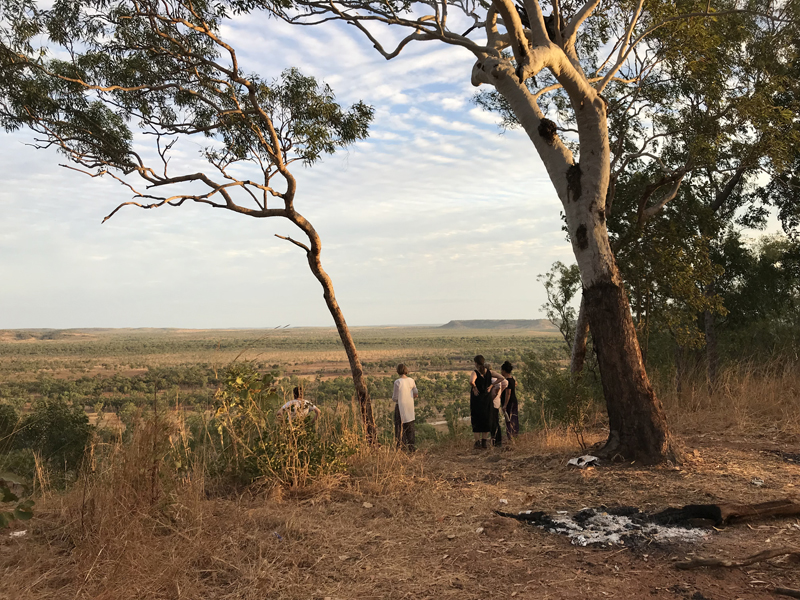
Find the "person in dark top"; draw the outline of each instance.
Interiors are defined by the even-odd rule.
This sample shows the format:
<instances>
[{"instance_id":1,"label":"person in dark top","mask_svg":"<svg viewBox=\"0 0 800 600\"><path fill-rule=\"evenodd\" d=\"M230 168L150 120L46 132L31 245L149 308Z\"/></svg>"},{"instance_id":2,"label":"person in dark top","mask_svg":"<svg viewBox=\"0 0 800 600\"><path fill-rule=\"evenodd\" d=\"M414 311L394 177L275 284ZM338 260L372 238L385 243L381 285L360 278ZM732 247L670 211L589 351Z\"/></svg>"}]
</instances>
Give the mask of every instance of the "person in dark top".
<instances>
[{"instance_id":1,"label":"person in dark top","mask_svg":"<svg viewBox=\"0 0 800 600\"><path fill-rule=\"evenodd\" d=\"M507 417L505 419L506 423L507 437L510 440L519 433L519 416L518 401L516 395L516 382L512 375L513 366L509 361L505 361L501 367L501 374L507 380L508 384L507 388L503 391L503 411Z\"/></svg>"},{"instance_id":2,"label":"person in dark top","mask_svg":"<svg viewBox=\"0 0 800 600\"><path fill-rule=\"evenodd\" d=\"M470 414L473 433L475 441L475 448L487 448L491 425L491 414L492 402L490 391L493 376L482 355L478 355L474 357L475 368L470 378L471 391L470 396ZM500 380L502 376L494 375Z\"/></svg>"}]
</instances>

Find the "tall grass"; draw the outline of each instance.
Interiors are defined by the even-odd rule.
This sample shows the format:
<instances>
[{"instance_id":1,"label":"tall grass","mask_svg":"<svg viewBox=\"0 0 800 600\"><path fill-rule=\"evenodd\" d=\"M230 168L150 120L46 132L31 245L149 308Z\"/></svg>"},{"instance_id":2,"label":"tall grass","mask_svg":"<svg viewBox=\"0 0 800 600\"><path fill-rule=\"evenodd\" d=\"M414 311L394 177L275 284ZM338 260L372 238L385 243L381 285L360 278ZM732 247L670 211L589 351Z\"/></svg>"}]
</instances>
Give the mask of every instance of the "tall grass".
<instances>
[{"instance_id":1,"label":"tall grass","mask_svg":"<svg viewBox=\"0 0 800 600\"><path fill-rule=\"evenodd\" d=\"M755 433L767 430L772 432L793 433L800 431L800 362L793 358L778 357L766 361L746 360L730 364L722 368L715 383L710 386L702 365L686 374L679 393L674 381L674 373L665 373L655 379L658 394L670 416L670 421L677 430L687 432L701 430L713 431L730 430L743 433Z\"/></svg>"}]
</instances>

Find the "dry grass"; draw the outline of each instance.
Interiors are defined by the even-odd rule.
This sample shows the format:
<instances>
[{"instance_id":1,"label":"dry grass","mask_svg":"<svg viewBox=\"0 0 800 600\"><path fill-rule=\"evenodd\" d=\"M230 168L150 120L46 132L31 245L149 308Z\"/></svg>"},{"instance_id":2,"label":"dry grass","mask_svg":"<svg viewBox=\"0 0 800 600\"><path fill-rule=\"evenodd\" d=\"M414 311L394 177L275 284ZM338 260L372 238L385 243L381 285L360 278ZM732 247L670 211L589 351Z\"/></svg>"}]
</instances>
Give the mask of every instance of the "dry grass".
<instances>
[{"instance_id":1,"label":"dry grass","mask_svg":"<svg viewBox=\"0 0 800 600\"><path fill-rule=\"evenodd\" d=\"M586 598L586 593L676 599L675 584L686 585L687 599L695 589L709 598L769 597L744 569L718 573L704 571L678 576L671 566L673 559L695 553L694 547L654 548L645 552L574 548L562 539L492 515L493 508L575 510L587 505L635 503L648 510L670 504L721 500L761 501L791 494L798 469L771 456L707 445L682 470L621 468L571 472L564 463L575 450L568 436L526 434L513 451L476 453L457 442L436 453L408 456L385 448L355 457L351 475L319 479L305 489L274 489L268 494L207 497L202 479L190 479L164 491L158 502L152 503L147 469L130 472L129 457L121 457L115 468L90 478L67 494L46 500L37 513L30 537L0 541L1 597L21 600L58 598L135 599L178 598L294 599L319 598L507 598L511 596L545 598ZM765 529L729 528L706 542L703 554L739 556L797 538L790 523L772 522ZM799 574L762 564L757 580L797 587ZM763 489L748 483L756 475L767 482Z\"/></svg>"},{"instance_id":2,"label":"dry grass","mask_svg":"<svg viewBox=\"0 0 800 600\"><path fill-rule=\"evenodd\" d=\"M720 431L725 430L739 434L756 431L768 432L772 435L790 438L800 433L800 363L788 360L776 360L764 366L746 362L729 366L722 370L713 390L709 390L704 374L696 373L690 377L681 394L676 393L674 384L659 391L659 395L667 410L674 428L680 432Z\"/></svg>"},{"instance_id":3,"label":"dry grass","mask_svg":"<svg viewBox=\"0 0 800 600\"><path fill-rule=\"evenodd\" d=\"M638 551L576 548L560 538L493 515L495 509L577 510L585 506L634 504L648 511L670 505L721 501L756 502L797 495L799 467L761 450L798 451L798 375L789 368L764 372L726 371L718 392L709 398L699 386L680 397L663 396L673 423L689 450L689 461L679 468L630 465L581 471L567 469L566 460L580 451L573 434L558 428L520 436L511 451L474 452L468 439L451 441L410 456L385 448L352 456L348 473L317 478L308 487L213 491L200 474L179 479L162 472L153 488L152 439L145 430L132 444L115 446L103 469L82 479L72 490L40 500L27 537L0 539L0 598L19 600L77 598L119 600L179 599L264 599L539 598L578 599L610 597L685 599L770 598L769 585L800 588L800 573L779 563L722 571L677 572L671 565L679 558L699 554L738 557L781 545L800 545L800 523L785 520L719 530L700 546L653 547ZM591 443L603 439L598 429L586 440ZM750 484L753 477L764 481L762 488Z\"/></svg>"}]
</instances>

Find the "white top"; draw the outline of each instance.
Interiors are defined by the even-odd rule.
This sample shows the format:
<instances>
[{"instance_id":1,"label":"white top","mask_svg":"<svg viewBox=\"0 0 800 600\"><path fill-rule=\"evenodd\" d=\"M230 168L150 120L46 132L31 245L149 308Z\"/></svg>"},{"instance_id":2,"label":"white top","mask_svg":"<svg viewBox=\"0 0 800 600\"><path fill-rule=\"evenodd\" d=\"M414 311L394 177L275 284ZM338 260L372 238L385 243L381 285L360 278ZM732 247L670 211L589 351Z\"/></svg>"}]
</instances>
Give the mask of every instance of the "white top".
<instances>
[{"instance_id":1,"label":"white top","mask_svg":"<svg viewBox=\"0 0 800 600\"><path fill-rule=\"evenodd\" d=\"M414 402L414 398L418 397L418 393L414 379L406 376L402 376L394 382L392 398L399 406L400 415L402 423L407 423L415 420Z\"/></svg>"},{"instance_id":2,"label":"white top","mask_svg":"<svg viewBox=\"0 0 800 600\"><path fill-rule=\"evenodd\" d=\"M493 400L493 404L494 408L499 409L502 403L502 394L504 390L508 387L508 381L504 379L502 382L496 383L498 379L493 377L492 379L491 396Z\"/></svg>"},{"instance_id":3,"label":"white top","mask_svg":"<svg viewBox=\"0 0 800 600\"><path fill-rule=\"evenodd\" d=\"M294 399L287 402L281 407L280 411L288 412L288 416L290 420L296 418L305 418L315 407L310 401L302 399Z\"/></svg>"}]
</instances>

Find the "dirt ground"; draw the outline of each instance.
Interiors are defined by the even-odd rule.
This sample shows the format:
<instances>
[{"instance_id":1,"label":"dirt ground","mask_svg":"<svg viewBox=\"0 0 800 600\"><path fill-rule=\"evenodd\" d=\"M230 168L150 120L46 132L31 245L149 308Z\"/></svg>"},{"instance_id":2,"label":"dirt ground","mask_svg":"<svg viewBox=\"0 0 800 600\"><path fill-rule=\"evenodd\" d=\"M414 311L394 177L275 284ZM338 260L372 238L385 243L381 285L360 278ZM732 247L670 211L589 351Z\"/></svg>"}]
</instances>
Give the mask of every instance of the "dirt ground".
<instances>
[{"instance_id":1,"label":"dirt ground","mask_svg":"<svg viewBox=\"0 0 800 600\"><path fill-rule=\"evenodd\" d=\"M179 496L163 518L111 511L75 512L75 495L43 501L25 536L12 538L5 532L0 543L0 598L14 600L54 598L138 599L143 598L398 599L481 599L496 598L720 600L775 598L772 587L800 588L800 565L777 559L743 568L680 570L674 564L688 557L742 558L770 548L800 548L800 519L786 518L714 528L702 543L627 547L576 547L563 537L494 514L494 510L576 511L585 507L633 505L648 512L691 503L753 503L798 496L800 467L773 452L800 452L800 440L795 437L694 435L683 438L688 458L680 467L643 468L633 463L578 471L565 464L577 452L571 440L530 434L512 451L475 451L465 442L423 451L410 458L387 451L357 461L351 475L295 491L275 490L236 497Z\"/></svg>"}]
</instances>

